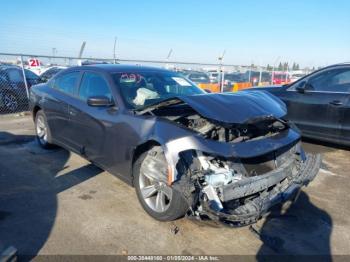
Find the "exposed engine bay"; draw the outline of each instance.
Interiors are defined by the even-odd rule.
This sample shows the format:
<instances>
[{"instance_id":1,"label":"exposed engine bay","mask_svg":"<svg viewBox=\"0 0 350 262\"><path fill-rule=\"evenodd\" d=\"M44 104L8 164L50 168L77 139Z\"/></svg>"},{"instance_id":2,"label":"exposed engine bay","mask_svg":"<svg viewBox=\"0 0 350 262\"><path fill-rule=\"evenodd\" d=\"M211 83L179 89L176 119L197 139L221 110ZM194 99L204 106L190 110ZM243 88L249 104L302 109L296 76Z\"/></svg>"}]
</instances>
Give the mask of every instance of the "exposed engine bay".
<instances>
[{"instance_id":1,"label":"exposed engine bay","mask_svg":"<svg viewBox=\"0 0 350 262\"><path fill-rule=\"evenodd\" d=\"M198 133L207 139L210 139L221 142L228 142L232 143L241 142L248 140L257 139L276 134L285 130L289 127L287 123L280 119L276 119L273 115L253 119L243 124L233 124L223 123L219 121L207 119L203 117L188 107L183 105L175 108L167 108L154 111L153 114L165 117L184 127L188 128ZM177 115L172 115L175 110Z\"/></svg>"},{"instance_id":2,"label":"exposed engine bay","mask_svg":"<svg viewBox=\"0 0 350 262\"><path fill-rule=\"evenodd\" d=\"M258 155L243 157L225 157L196 149L196 145L191 148L190 141L182 140L172 144L174 147L168 149L178 148L178 158L174 164L178 178L174 180L172 186L177 190L181 191L190 207L189 215L202 219L207 218L223 222L232 226L241 226L254 223L273 205L296 197L301 187L308 184L318 172L321 160L320 156L305 155L298 139L274 150ZM152 114L163 117L185 128L195 132L207 141L214 141L224 145L242 146L252 143L259 142L258 147L268 146L267 139L273 140L275 136L284 136L291 131L290 124L282 119L278 119L273 116L268 116L253 118L244 123L235 123L231 124L205 118L186 105L177 105L175 111L170 107L154 110Z\"/></svg>"}]
</instances>

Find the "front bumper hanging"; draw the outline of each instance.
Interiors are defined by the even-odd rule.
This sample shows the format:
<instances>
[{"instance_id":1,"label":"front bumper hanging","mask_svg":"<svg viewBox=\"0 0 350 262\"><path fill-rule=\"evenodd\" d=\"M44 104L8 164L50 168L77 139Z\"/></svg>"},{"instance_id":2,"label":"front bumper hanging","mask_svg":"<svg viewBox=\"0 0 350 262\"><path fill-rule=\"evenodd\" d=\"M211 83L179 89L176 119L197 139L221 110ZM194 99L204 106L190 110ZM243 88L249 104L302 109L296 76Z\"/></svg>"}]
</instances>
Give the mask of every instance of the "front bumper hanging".
<instances>
[{"instance_id":1,"label":"front bumper hanging","mask_svg":"<svg viewBox=\"0 0 350 262\"><path fill-rule=\"evenodd\" d=\"M230 184L218 188L218 197L223 204L234 201L242 203L233 209L226 208L218 209L217 204L212 201L202 201L202 209L201 214L206 216L213 220L223 222L232 226L244 226L254 223L264 215L274 205L285 202L289 200L293 200L297 197L302 186L308 185L308 183L314 179L318 172L321 164L321 156L309 154L304 162L294 159L289 159L278 168L270 172L260 176L256 176Z\"/></svg>"}]
</instances>

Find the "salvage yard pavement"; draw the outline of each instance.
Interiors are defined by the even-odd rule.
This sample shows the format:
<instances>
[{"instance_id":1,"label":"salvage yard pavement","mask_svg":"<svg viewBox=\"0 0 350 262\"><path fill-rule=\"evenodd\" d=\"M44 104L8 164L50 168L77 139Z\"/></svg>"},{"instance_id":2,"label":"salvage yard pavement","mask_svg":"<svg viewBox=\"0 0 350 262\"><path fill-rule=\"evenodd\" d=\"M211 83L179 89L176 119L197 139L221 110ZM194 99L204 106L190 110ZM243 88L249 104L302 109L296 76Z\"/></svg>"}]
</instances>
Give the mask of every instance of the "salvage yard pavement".
<instances>
[{"instance_id":1,"label":"salvage yard pavement","mask_svg":"<svg viewBox=\"0 0 350 262\"><path fill-rule=\"evenodd\" d=\"M230 228L210 223L199 222L184 218L171 222L159 222L148 216L139 205L134 189L73 153L57 148L49 151L41 149L36 144L31 116L0 116L0 248L15 247L19 255L82 254L110 255L115 254L164 254L201 255L205 254L228 255L302 254L306 255L315 254L350 255L350 175L348 171L350 167L350 150L332 145L320 145L309 141L303 143L306 150L310 152L323 153L323 164L321 170L314 181L302 191L296 203L287 208L279 205L265 218L259 221L252 231L249 227L239 228Z\"/></svg>"}]
</instances>

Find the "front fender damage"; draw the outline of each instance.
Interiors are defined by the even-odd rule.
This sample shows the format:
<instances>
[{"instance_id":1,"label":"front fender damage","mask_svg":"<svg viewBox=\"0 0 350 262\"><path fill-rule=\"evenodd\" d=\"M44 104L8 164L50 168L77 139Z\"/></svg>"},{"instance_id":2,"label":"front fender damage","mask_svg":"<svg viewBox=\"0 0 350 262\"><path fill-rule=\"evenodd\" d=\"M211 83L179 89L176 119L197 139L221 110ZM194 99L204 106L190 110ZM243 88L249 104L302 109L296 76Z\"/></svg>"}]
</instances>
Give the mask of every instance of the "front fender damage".
<instances>
[{"instance_id":1,"label":"front fender damage","mask_svg":"<svg viewBox=\"0 0 350 262\"><path fill-rule=\"evenodd\" d=\"M236 150L224 151L210 150L210 147L190 138L183 138L182 140L166 144L164 148L166 157L173 174L172 187L181 192L190 207L188 215L201 219L210 219L233 226L244 226L254 223L264 215L273 205L293 199L297 196L302 186L306 185L317 175L321 162L321 155L305 155L299 141L284 139L289 136L285 134L275 141L280 148L268 147L269 143L263 140L265 146L263 151L258 151L263 147L256 147L257 143L249 144L255 141L243 143L247 147L251 147L251 155L243 159ZM268 170L257 171L256 167L268 166ZM251 166L255 167L251 170Z\"/></svg>"},{"instance_id":2,"label":"front fender damage","mask_svg":"<svg viewBox=\"0 0 350 262\"><path fill-rule=\"evenodd\" d=\"M198 96L187 98L179 98L159 104L139 113L155 116L163 120L158 123L155 134L163 139L162 147L168 164L168 183L175 190L179 191L188 203L189 209L188 215L201 219L210 219L226 223L233 226L241 226L250 224L255 222L268 211L271 206L289 199L296 195L302 186L307 185L318 172L321 161L320 156L306 155L300 145L300 134L294 126L282 118L286 113L284 104L268 94L255 93L247 96L242 93L235 95L222 95ZM234 114L236 108L244 108L244 112Z\"/></svg>"}]
</instances>

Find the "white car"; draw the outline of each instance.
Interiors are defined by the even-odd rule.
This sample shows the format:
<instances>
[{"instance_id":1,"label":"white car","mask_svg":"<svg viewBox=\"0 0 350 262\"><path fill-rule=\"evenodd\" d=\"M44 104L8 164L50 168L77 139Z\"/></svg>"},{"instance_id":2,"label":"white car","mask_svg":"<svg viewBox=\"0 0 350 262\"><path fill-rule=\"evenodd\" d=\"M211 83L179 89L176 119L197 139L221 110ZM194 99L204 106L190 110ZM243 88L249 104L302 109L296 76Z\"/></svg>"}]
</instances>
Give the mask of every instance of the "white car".
<instances>
[{"instance_id":1,"label":"white car","mask_svg":"<svg viewBox=\"0 0 350 262\"><path fill-rule=\"evenodd\" d=\"M295 74L292 74L290 78L290 81L291 83L296 81L303 77L304 75L305 77L305 74L299 73Z\"/></svg>"}]
</instances>

